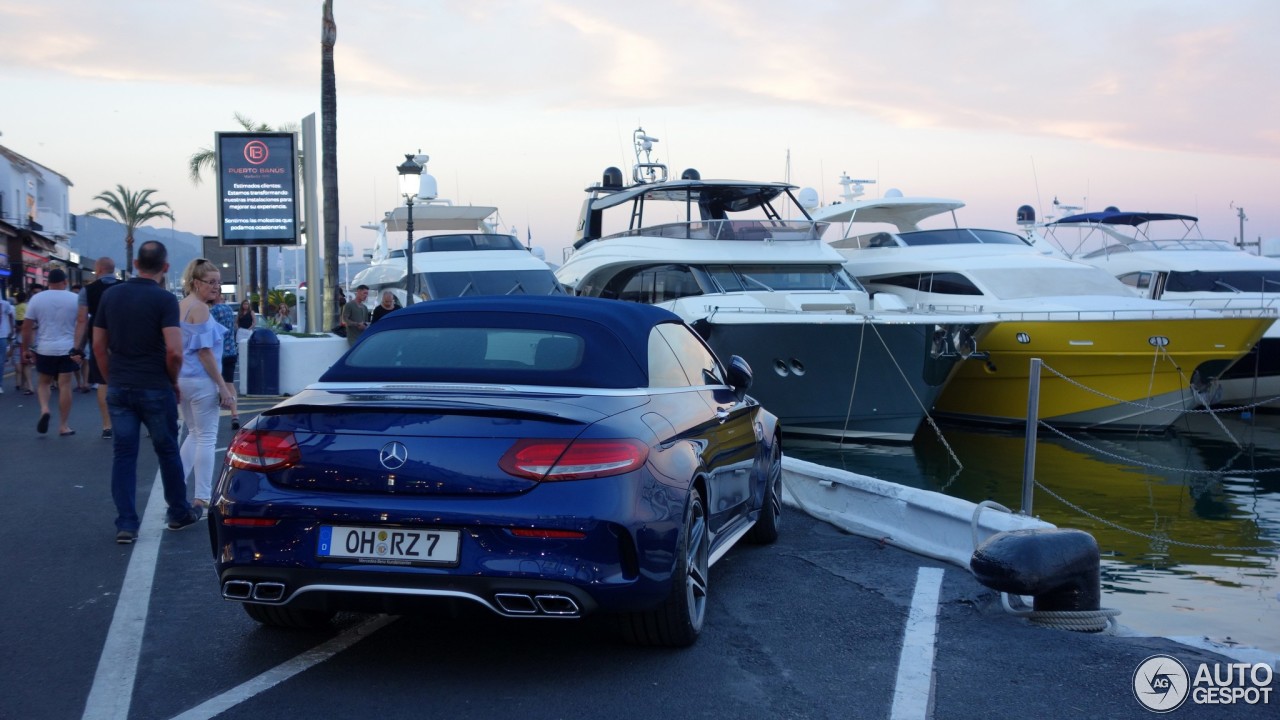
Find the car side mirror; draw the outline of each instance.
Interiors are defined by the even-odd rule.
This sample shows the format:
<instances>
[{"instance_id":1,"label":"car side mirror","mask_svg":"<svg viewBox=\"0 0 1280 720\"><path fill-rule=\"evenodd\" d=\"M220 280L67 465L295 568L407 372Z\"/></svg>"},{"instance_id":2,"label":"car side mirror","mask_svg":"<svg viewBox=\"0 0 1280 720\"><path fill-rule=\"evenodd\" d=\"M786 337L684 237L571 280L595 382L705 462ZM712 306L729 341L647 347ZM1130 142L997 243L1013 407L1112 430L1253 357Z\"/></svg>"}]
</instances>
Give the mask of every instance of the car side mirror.
<instances>
[{"instance_id":1,"label":"car side mirror","mask_svg":"<svg viewBox=\"0 0 1280 720\"><path fill-rule=\"evenodd\" d=\"M729 361L727 371L729 386L734 389L740 399L744 396L752 383L753 374L749 363L739 355L732 355Z\"/></svg>"}]
</instances>

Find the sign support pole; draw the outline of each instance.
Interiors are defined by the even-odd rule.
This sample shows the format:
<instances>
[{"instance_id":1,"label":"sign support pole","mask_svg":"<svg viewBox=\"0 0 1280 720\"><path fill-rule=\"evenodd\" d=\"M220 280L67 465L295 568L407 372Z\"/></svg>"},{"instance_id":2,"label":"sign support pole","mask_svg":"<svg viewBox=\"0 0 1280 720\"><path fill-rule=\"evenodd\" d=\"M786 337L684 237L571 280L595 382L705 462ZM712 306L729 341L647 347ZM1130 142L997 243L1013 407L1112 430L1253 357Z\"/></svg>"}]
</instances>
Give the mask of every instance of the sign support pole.
<instances>
[{"instance_id":1,"label":"sign support pole","mask_svg":"<svg viewBox=\"0 0 1280 720\"><path fill-rule=\"evenodd\" d=\"M320 231L317 169L319 158L317 147L315 114L311 113L302 120L302 135L304 158L304 176L307 304L306 328L309 333L327 332L328 328L323 327L323 311L328 298L329 289L324 287L320 261Z\"/></svg>"}]
</instances>

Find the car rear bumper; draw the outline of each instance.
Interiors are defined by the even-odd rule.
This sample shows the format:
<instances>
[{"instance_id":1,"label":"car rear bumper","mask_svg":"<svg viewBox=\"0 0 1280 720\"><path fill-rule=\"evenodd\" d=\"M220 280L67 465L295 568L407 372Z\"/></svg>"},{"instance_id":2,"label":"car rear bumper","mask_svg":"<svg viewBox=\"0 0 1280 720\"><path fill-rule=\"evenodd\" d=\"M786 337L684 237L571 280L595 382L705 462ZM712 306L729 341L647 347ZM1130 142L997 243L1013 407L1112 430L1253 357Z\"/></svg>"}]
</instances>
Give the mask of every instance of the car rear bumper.
<instances>
[{"instance_id":1,"label":"car rear bumper","mask_svg":"<svg viewBox=\"0 0 1280 720\"><path fill-rule=\"evenodd\" d=\"M527 580L507 578L389 575L360 578L345 572L308 569L262 568L255 569L233 568L221 574L222 597L230 600L329 612L349 611L400 613L422 610L451 601L471 603L506 617L574 618L595 612L600 607L591 594L571 584L549 580Z\"/></svg>"},{"instance_id":2,"label":"car rear bumper","mask_svg":"<svg viewBox=\"0 0 1280 720\"><path fill-rule=\"evenodd\" d=\"M298 493L277 488L253 473L244 473L222 487L209 518L214 557L224 598L305 609L393 612L446 599L474 603L500 615L515 617L576 617L594 612L643 610L657 605L668 596L685 494L642 473L593 481L550 483L529 493L505 498L454 499L327 493ZM396 565L385 561L321 558L317 551L322 526L457 530L460 538L457 563ZM529 528L580 533L580 537L523 537L514 531ZM277 523L266 527L227 526L226 518L271 518Z\"/></svg>"}]
</instances>

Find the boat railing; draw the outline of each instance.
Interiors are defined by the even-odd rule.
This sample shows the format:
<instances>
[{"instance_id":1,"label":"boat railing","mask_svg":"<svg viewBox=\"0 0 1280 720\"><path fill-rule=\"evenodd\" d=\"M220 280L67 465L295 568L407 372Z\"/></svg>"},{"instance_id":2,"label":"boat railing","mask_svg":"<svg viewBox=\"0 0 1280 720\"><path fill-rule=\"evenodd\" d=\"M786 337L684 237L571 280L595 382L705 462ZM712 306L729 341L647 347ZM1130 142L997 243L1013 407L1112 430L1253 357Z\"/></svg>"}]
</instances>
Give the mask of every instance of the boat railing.
<instances>
[{"instance_id":1,"label":"boat railing","mask_svg":"<svg viewBox=\"0 0 1280 720\"><path fill-rule=\"evenodd\" d=\"M1280 318L1280 308L1274 306L1262 307L1255 304L1249 307L1200 307L1170 308L1142 310L1128 309L1053 310L1049 311L1014 311L994 310L981 305L945 304L918 303L911 308L916 312L929 313L933 312L991 314L999 317L1002 321L1015 320L1027 321L1040 320L1060 321L1067 320L1119 320L1212 318L1221 317L1246 318Z\"/></svg>"},{"instance_id":2,"label":"boat railing","mask_svg":"<svg viewBox=\"0 0 1280 720\"><path fill-rule=\"evenodd\" d=\"M1264 314L1276 315L1280 306L1280 296L1270 297L1262 297L1255 293L1252 297L1234 298L1235 297L1220 298L1170 299L1169 301L1182 303L1195 307L1199 307L1224 311L1239 311L1245 313L1253 312Z\"/></svg>"},{"instance_id":3,"label":"boat railing","mask_svg":"<svg viewBox=\"0 0 1280 720\"><path fill-rule=\"evenodd\" d=\"M1259 309L1251 313L1228 314L1219 309L1212 310L1188 307L1183 309L1137 310L1070 310L1048 311L991 311L1003 321L1013 320L1028 321L1042 320L1051 321L1078 320L1162 320L1185 319L1204 319L1228 317L1264 317L1270 314Z\"/></svg>"},{"instance_id":4,"label":"boat railing","mask_svg":"<svg viewBox=\"0 0 1280 720\"><path fill-rule=\"evenodd\" d=\"M667 223L636 228L606 236L602 239L640 236L698 240L712 240L746 242L770 242L819 241L828 224L805 220L767 220L719 220Z\"/></svg>"}]
</instances>

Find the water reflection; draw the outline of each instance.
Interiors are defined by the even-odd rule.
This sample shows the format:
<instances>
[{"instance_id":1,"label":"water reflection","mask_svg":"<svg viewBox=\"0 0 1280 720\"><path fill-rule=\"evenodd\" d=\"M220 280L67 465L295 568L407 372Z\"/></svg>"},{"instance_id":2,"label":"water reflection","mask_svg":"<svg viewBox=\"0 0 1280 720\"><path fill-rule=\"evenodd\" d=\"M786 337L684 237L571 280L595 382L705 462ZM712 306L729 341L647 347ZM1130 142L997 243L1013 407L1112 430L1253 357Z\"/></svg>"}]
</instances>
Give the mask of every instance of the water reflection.
<instances>
[{"instance_id":1,"label":"water reflection","mask_svg":"<svg viewBox=\"0 0 1280 720\"><path fill-rule=\"evenodd\" d=\"M1032 512L1057 526L1080 528L1095 535L1103 554L1104 603L1127 611L1122 623L1151 632L1233 638L1280 652L1280 584L1277 580L1277 556L1280 552L1280 414L1214 416L1190 413L1179 420L1170 433L1158 435L1073 433L1066 437L1042 428L1036 450L1035 479L1076 509L1037 487ZM1022 503L1023 434L943 425L941 438L926 426L909 447L862 445L788 447L788 455L973 501L993 500L1016 510Z\"/></svg>"}]
</instances>

